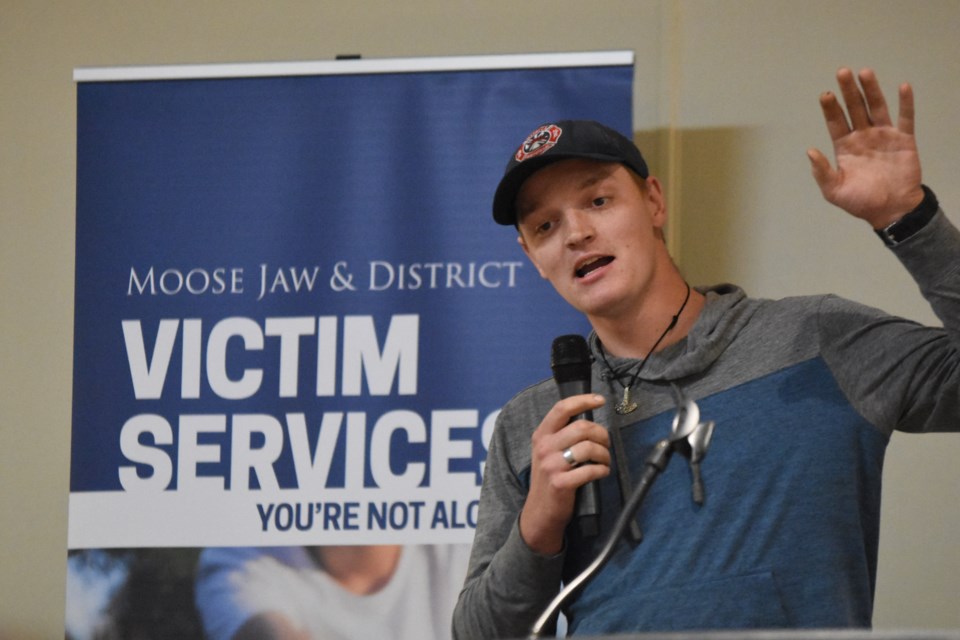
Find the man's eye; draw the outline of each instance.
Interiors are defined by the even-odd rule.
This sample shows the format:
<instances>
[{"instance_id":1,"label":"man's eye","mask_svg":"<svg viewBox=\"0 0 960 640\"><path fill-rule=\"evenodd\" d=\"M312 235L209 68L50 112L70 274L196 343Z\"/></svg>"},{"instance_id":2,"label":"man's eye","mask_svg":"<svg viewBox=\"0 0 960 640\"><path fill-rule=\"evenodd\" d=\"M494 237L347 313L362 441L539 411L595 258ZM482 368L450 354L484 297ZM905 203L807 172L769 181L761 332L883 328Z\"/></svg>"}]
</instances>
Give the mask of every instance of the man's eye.
<instances>
[{"instance_id":1,"label":"man's eye","mask_svg":"<svg viewBox=\"0 0 960 640\"><path fill-rule=\"evenodd\" d=\"M544 222L537 226L537 231L541 233L549 231L553 227L553 222L548 220Z\"/></svg>"},{"instance_id":2,"label":"man's eye","mask_svg":"<svg viewBox=\"0 0 960 640\"><path fill-rule=\"evenodd\" d=\"M607 201L607 197L597 197L592 200L592 205L596 207L600 207L606 204Z\"/></svg>"}]
</instances>

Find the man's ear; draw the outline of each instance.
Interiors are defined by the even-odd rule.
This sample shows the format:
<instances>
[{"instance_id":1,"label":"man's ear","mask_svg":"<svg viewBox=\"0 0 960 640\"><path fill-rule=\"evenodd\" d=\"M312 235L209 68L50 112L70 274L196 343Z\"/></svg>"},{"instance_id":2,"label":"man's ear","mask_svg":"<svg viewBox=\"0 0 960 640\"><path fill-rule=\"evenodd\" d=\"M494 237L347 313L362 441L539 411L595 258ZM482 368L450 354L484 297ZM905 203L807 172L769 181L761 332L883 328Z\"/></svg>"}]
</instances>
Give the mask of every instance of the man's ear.
<instances>
[{"instance_id":1,"label":"man's ear","mask_svg":"<svg viewBox=\"0 0 960 640\"><path fill-rule=\"evenodd\" d=\"M547 279L544 273L536 261L533 257L522 235L523 234L518 234L517 239L525 254L530 261L537 270L541 278Z\"/></svg>"},{"instance_id":2,"label":"man's ear","mask_svg":"<svg viewBox=\"0 0 960 640\"><path fill-rule=\"evenodd\" d=\"M651 213L653 222L656 227L662 230L666 225L668 218L666 203L661 182L654 176L650 176L645 180L646 186L644 195L651 206Z\"/></svg>"}]
</instances>

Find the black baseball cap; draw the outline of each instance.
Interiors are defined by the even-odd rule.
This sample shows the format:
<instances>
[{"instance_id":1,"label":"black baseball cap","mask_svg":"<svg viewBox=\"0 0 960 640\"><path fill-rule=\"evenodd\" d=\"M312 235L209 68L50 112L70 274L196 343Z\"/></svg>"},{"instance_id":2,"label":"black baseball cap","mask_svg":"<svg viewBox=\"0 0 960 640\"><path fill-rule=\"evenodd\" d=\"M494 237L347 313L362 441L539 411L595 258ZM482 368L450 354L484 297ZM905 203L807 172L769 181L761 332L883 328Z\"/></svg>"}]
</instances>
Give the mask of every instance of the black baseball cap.
<instances>
[{"instance_id":1,"label":"black baseball cap","mask_svg":"<svg viewBox=\"0 0 960 640\"><path fill-rule=\"evenodd\" d=\"M496 222L503 225L516 225L515 201L523 182L535 172L556 161L579 158L622 163L642 178L649 177L648 168L639 150L632 141L613 129L592 120L562 120L542 125L528 135L509 160L495 194L493 205L493 217Z\"/></svg>"}]
</instances>

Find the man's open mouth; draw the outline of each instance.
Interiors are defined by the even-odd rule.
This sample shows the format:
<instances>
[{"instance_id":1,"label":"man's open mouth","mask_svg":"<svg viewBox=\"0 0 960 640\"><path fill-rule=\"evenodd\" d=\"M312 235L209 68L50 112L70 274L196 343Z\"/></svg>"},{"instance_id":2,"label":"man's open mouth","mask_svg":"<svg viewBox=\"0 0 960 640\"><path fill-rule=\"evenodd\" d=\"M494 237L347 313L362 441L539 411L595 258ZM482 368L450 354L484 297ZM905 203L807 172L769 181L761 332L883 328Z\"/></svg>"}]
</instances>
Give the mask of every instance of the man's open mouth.
<instances>
[{"instance_id":1,"label":"man's open mouth","mask_svg":"<svg viewBox=\"0 0 960 640\"><path fill-rule=\"evenodd\" d=\"M577 278L582 278L591 272L612 262L614 257L608 256L602 256L594 259L582 265L576 269L575 274Z\"/></svg>"}]
</instances>

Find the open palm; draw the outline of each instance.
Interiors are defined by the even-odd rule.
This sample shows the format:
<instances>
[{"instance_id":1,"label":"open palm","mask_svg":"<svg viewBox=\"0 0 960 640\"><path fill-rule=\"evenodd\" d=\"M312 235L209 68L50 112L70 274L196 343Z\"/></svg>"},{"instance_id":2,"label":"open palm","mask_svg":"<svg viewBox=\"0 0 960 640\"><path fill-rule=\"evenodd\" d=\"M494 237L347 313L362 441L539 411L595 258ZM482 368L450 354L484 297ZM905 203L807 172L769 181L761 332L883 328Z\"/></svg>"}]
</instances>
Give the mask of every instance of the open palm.
<instances>
[{"instance_id":1,"label":"open palm","mask_svg":"<svg viewBox=\"0 0 960 640\"><path fill-rule=\"evenodd\" d=\"M826 200L878 228L888 225L918 205L923 198L920 163L914 135L914 109L912 89L908 83L899 87L899 112L896 126L892 121L886 102L873 71L866 68L858 74L862 93L850 69L839 69L837 78L847 110L847 115L832 92L821 95L820 102L834 149L837 167L832 167L824 154L815 148L808 151L814 176Z\"/></svg>"}]
</instances>

